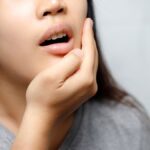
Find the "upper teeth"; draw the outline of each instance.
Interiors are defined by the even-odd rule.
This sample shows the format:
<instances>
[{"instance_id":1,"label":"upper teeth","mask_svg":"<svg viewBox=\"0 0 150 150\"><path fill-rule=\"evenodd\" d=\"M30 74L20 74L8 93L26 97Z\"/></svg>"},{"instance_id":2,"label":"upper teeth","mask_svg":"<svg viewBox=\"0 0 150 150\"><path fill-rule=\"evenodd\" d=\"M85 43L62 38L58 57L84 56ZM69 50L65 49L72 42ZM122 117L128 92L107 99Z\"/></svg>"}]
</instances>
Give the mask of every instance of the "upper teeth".
<instances>
[{"instance_id":1,"label":"upper teeth","mask_svg":"<svg viewBox=\"0 0 150 150\"><path fill-rule=\"evenodd\" d=\"M65 37L67 35L64 33L61 33L54 35L47 40L56 40L56 39Z\"/></svg>"}]
</instances>

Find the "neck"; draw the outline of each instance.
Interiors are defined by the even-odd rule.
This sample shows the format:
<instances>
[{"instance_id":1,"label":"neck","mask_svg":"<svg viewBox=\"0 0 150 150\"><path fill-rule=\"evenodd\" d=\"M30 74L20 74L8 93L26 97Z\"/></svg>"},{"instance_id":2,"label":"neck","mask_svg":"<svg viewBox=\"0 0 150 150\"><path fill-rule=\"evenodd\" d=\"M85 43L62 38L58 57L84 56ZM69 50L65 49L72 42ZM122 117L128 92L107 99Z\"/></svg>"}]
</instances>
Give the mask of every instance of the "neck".
<instances>
[{"instance_id":1,"label":"neck","mask_svg":"<svg viewBox=\"0 0 150 150\"><path fill-rule=\"evenodd\" d=\"M2 77L2 75L0 75L0 117L6 118L11 120L17 127L20 125L25 109L26 104L25 95L26 91L26 87L18 83L19 84L15 84L17 83L11 80L8 80L6 76Z\"/></svg>"}]
</instances>

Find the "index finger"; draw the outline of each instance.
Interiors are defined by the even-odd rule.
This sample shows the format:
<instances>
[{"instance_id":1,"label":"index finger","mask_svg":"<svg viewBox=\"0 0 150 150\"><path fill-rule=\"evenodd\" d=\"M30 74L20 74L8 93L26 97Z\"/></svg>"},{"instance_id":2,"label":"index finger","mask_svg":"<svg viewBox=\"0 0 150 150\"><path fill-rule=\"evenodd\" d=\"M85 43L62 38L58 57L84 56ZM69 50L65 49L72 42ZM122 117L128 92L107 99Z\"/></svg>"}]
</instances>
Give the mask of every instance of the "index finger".
<instances>
[{"instance_id":1,"label":"index finger","mask_svg":"<svg viewBox=\"0 0 150 150\"><path fill-rule=\"evenodd\" d=\"M81 66L82 70L83 68L85 72L88 73L93 73L93 71L95 60L94 61L95 57L95 48L94 43L95 45L94 41L93 26L93 21L89 18L87 18L85 22L83 30L82 42L82 46L83 56L84 54L83 62Z\"/></svg>"}]
</instances>

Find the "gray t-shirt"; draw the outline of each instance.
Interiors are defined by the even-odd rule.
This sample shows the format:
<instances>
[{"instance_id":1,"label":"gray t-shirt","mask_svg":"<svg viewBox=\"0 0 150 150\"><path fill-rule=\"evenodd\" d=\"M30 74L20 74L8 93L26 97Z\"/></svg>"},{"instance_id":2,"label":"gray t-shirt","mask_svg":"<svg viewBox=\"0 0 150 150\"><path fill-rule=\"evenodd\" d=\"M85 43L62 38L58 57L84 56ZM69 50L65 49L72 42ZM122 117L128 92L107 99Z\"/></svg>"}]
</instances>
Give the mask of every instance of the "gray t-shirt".
<instances>
[{"instance_id":1,"label":"gray t-shirt","mask_svg":"<svg viewBox=\"0 0 150 150\"><path fill-rule=\"evenodd\" d=\"M108 100L102 99L104 100L91 100L82 105L76 112L75 120L64 141L59 150L150 150L150 120L142 106L131 98L132 97L127 96L122 100L130 99L134 102L138 109L127 105ZM15 135L8 129L1 124L0 127L0 150L11 150L11 145L14 139L15 139Z\"/></svg>"}]
</instances>

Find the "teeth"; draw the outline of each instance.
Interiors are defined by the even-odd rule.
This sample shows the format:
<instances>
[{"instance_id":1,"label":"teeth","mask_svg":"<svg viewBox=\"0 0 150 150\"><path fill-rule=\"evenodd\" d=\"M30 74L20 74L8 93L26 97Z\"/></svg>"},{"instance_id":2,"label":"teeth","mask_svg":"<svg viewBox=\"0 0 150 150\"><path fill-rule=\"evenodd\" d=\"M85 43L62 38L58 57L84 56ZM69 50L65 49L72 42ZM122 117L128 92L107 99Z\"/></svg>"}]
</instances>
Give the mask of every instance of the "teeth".
<instances>
[{"instance_id":1,"label":"teeth","mask_svg":"<svg viewBox=\"0 0 150 150\"><path fill-rule=\"evenodd\" d=\"M64 33L61 33L54 35L47 40L55 40L59 38L64 38L62 37L68 36Z\"/></svg>"}]
</instances>

